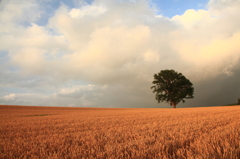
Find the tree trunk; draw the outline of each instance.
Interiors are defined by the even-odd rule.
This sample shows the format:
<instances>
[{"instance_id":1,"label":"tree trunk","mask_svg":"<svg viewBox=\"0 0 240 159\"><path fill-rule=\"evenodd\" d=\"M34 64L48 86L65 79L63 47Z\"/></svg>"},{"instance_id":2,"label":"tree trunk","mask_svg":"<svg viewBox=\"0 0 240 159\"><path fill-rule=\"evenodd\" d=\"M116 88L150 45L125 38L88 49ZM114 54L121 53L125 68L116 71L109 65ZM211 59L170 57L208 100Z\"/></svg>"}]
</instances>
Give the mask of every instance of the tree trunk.
<instances>
[{"instance_id":1,"label":"tree trunk","mask_svg":"<svg viewBox=\"0 0 240 159\"><path fill-rule=\"evenodd\" d=\"M173 108L176 108L176 104L174 102L173 104Z\"/></svg>"}]
</instances>

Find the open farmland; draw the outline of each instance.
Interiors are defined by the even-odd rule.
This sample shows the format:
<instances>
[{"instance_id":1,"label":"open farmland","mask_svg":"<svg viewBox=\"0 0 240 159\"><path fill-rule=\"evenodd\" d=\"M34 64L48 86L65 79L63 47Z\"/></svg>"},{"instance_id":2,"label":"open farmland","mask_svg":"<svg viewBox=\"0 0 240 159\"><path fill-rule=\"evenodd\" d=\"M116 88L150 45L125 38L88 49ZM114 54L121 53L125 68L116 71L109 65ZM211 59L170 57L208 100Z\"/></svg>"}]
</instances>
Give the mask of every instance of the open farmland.
<instances>
[{"instance_id":1,"label":"open farmland","mask_svg":"<svg viewBox=\"0 0 240 159\"><path fill-rule=\"evenodd\" d=\"M217 159L221 158L230 159L236 159L240 158L240 106L216 107L189 108L169 109L134 109L88 108L71 108L49 107L8 106L0 106L0 158L113 158L163 158L177 158L182 159L186 158L207 159Z\"/></svg>"}]
</instances>

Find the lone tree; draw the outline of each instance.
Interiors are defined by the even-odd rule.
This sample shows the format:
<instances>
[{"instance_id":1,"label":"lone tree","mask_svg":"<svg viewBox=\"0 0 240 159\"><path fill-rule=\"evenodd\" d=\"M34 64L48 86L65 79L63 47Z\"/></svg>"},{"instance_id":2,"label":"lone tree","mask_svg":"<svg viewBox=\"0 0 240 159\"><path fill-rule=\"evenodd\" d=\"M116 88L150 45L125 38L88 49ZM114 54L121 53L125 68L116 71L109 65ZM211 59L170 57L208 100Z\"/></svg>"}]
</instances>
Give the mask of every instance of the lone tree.
<instances>
[{"instance_id":1,"label":"lone tree","mask_svg":"<svg viewBox=\"0 0 240 159\"><path fill-rule=\"evenodd\" d=\"M156 93L155 97L158 102L159 103L164 101L168 103L175 108L178 103L182 101L184 104L185 100L183 99L187 99L194 98L193 94L194 92L193 84L186 78L182 74L177 72L173 70L163 70L158 73L159 74L154 74L154 80L152 83L155 85L150 88L153 89L153 93Z\"/></svg>"}]
</instances>

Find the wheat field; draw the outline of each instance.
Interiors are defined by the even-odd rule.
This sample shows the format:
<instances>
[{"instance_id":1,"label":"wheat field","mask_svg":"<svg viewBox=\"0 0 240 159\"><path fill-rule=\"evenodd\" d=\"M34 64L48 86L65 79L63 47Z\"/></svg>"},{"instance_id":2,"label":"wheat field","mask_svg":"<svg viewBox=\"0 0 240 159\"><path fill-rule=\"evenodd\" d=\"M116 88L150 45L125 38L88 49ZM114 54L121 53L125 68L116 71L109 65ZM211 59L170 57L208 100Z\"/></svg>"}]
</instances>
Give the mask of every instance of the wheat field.
<instances>
[{"instance_id":1,"label":"wheat field","mask_svg":"<svg viewBox=\"0 0 240 159\"><path fill-rule=\"evenodd\" d=\"M170 159L240 159L240 106L214 107L167 109L150 108L146 109L140 108L136 109L104 108L72 108L50 107L10 106L2 106L0 108L0 159L17 158L59 158L57 159L66 158L100 158L109 158L113 159L118 158L130 158L143 159L147 158Z\"/></svg>"}]
</instances>

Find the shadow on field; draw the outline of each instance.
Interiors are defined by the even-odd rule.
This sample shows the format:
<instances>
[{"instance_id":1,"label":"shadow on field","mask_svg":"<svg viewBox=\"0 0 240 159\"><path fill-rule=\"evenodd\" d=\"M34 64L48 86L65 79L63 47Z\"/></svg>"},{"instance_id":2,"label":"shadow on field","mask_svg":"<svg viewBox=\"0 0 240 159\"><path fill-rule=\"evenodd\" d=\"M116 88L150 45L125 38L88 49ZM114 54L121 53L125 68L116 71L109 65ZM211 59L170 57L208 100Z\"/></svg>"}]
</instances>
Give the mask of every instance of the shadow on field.
<instances>
[{"instance_id":1,"label":"shadow on field","mask_svg":"<svg viewBox=\"0 0 240 159\"><path fill-rule=\"evenodd\" d=\"M53 114L36 114L32 115L25 115L20 117L31 117L40 116L44 116L55 115Z\"/></svg>"}]
</instances>

